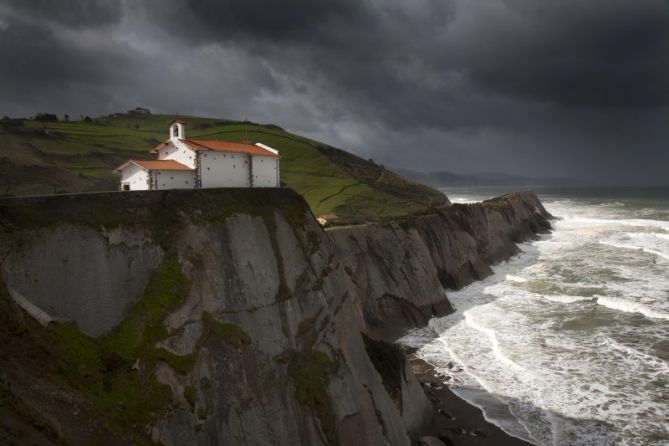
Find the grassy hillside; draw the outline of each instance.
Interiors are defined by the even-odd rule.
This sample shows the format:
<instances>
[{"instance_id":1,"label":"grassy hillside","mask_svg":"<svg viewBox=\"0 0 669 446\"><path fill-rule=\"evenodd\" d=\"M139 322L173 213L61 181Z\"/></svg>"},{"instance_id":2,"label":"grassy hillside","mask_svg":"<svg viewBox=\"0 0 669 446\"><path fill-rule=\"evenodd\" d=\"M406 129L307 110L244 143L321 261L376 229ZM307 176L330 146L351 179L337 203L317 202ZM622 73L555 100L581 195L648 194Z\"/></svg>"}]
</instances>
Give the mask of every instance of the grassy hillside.
<instances>
[{"instance_id":1,"label":"grassy hillside","mask_svg":"<svg viewBox=\"0 0 669 446\"><path fill-rule=\"evenodd\" d=\"M128 158L156 159L148 150L167 138L167 127L173 116L155 115L115 114L85 121L59 122L47 122L32 120L0 120L0 195L14 195L105 190L116 190L118 179L111 170ZM406 180L380 166L348 153L285 131L276 126L188 116L182 118L188 122L186 132L188 138L262 142L281 151L281 179L283 184L296 190L305 197L315 214L337 214L347 221L364 221L419 212L429 207L448 205L447 199L435 190Z\"/></svg>"}]
</instances>

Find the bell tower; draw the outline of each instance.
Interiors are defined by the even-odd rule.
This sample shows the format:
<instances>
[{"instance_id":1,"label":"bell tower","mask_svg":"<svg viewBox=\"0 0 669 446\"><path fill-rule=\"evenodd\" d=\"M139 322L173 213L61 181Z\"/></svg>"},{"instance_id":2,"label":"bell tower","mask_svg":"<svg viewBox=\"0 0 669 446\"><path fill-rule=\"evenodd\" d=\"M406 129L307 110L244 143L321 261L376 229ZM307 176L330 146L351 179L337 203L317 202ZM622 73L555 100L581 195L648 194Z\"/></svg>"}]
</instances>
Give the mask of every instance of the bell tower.
<instances>
[{"instance_id":1,"label":"bell tower","mask_svg":"<svg viewBox=\"0 0 669 446\"><path fill-rule=\"evenodd\" d=\"M170 139L174 141L176 140L185 139L185 122L180 120L175 120L170 123Z\"/></svg>"}]
</instances>

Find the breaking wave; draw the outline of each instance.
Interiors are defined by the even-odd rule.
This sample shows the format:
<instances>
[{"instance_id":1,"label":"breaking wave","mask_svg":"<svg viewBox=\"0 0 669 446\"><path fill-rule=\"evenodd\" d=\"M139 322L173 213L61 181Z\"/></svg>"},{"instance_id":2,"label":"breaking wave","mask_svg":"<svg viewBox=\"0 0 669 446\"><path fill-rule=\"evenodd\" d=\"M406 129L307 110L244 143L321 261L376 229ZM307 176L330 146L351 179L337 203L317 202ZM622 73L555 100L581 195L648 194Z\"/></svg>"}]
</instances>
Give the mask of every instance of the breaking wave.
<instances>
[{"instance_id":1,"label":"breaking wave","mask_svg":"<svg viewBox=\"0 0 669 446\"><path fill-rule=\"evenodd\" d=\"M669 313L667 313L654 309L648 305L642 303L636 302L621 298L613 297L606 297L602 296L597 299L597 303L614 310L631 313L639 313L650 318L669 320Z\"/></svg>"},{"instance_id":2,"label":"breaking wave","mask_svg":"<svg viewBox=\"0 0 669 446\"><path fill-rule=\"evenodd\" d=\"M669 215L669 201L656 210L644 202L642 214L625 200L599 203L574 199L554 199L545 207L561 219L554 221L554 233L530 245L523 245L523 254L497 267L493 276L448 295L457 312L446 317L432 320L421 338L417 332L413 339L416 346L422 345L417 354L449 378L456 393L481 408L486 417L510 434L542 446L669 446L669 344L669 223L656 218L629 218L636 215L665 217Z\"/></svg>"}]
</instances>

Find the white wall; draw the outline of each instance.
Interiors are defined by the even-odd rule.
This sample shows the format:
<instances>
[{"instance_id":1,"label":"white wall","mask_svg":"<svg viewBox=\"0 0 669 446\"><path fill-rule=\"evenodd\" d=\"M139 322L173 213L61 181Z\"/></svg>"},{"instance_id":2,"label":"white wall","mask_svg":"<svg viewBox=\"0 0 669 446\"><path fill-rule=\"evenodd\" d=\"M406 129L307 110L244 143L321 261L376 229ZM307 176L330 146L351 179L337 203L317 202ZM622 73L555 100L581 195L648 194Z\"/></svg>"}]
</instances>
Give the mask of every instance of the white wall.
<instances>
[{"instance_id":1,"label":"white wall","mask_svg":"<svg viewBox=\"0 0 669 446\"><path fill-rule=\"evenodd\" d=\"M201 188L228 187L249 187L249 158L248 154L210 151L200 151L201 171ZM253 187L280 187L279 175L280 158L271 156L253 156ZM171 159L195 169L196 153L183 143L170 141L158 150L158 160ZM181 179L176 185L168 182L165 187L159 184L158 188L191 188L195 177L191 174L193 179L187 186Z\"/></svg>"},{"instance_id":2,"label":"white wall","mask_svg":"<svg viewBox=\"0 0 669 446\"><path fill-rule=\"evenodd\" d=\"M210 151L204 151L200 153L201 173L201 188L226 187L249 187L249 155L241 153L229 153Z\"/></svg>"},{"instance_id":3,"label":"white wall","mask_svg":"<svg viewBox=\"0 0 669 446\"><path fill-rule=\"evenodd\" d=\"M149 181L149 175L147 171L140 167L130 162L121 172L121 188L123 191L123 185L129 185L131 190L147 190L150 188Z\"/></svg>"},{"instance_id":4,"label":"white wall","mask_svg":"<svg viewBox=\"0 0 669 446\"><path fill-rule=\"evenodd\" d=\"M263 156L253 156L253 187L279 187L279 174L278 170L279 166L279 157Z\"/></svg>"},{"instance_id":5,"label":"white wall","mask_svg":"<svg viewBox=\"0 0 669 446\"><path fill-rule=\"evenodd\" d=\"M191 189L195 187L195 175L194 171L182 171L160 170L154 170L153 172L155 179L155 184L157 189Z\"/></svg>"},{"instance_id":6,"label":"white wall","mask_svg":"<svg viewBox=\"0 0 669 446\"><path fill-rule=\"evenodd\" d=\"M162 146L158 151L158 160L164 160L169 159L174 160L190 167L191 168L195 168L196 152L187 147L185 144L179 142L175 143L170 140L167 144Z\"/></svg>"}]
</instances>

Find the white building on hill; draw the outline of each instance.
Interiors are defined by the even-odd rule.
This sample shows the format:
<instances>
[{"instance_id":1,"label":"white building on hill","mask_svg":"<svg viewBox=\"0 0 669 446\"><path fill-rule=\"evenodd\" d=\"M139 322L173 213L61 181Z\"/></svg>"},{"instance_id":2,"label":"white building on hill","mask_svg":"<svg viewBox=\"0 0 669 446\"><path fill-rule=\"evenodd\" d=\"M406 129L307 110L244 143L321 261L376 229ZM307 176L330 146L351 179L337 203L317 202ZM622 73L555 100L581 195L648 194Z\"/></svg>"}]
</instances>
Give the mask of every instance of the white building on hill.
<instances>
[{"instance_id":1,"label":"white building on hill","mask_svg":"<svg viewBox=\"0 0 669 446\"><path fill-rule=\"evenodd\" d=\"M121 173L120 190L191 189L196 188L241 187L280 187L280 174L279 151L260 143L244 143L189 139L185 139L185 125L183 121L175 120L170 125L170 138L153 149L151 153L157 153L158 160L129 160L114 171Z\"/></svg>"}]
</instances>

